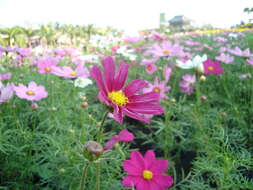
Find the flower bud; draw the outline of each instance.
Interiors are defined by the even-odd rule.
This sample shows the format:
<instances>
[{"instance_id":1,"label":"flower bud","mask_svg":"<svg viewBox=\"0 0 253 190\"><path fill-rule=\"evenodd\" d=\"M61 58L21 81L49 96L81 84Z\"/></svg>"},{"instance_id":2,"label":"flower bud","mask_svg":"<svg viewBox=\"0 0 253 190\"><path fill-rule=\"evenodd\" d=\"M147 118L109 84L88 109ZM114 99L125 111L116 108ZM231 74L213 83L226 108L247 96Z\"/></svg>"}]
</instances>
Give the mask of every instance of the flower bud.
<instances>
[{"instance_id":1,"label":"flower bud","mask_svg":"<svg viewBox=\"0 0 253 190\"><path fill-rule=\"evenodd\" d=\"M207 97L206 96L201 96L200 98L202 102L203 100L203 102L207 100Z\"/></svg>"},{"instance_id":2,"label":"flower bud","mask_svg":"<svg viewBox=\"0 0 253 190\"><path fill-rule=\"evenodd\" d=\"M37 103L32 103L31 107L32 109L33 110L37 110L39 107Z\"/></svg>"},{"instance_id":3,"label":"flower bud","mask_svg":"<svg viewBox=\"0 0 253 190\"><path fill-rule=\"evenodd\" d=\"M94 141L88 141L84 146L84 151L96 156L98 156L102 154L103 153L103 149L102 145L101 145L98 143Z\"/></svg>"},{"instance_id":4,"label":"flower bud","mask_svg":"<svg viewBox=\"0 0 253 190\"><path fill-rule=\"evenodd\" d=\"M86 102L82 102L81 106L84 108L88 107L88 103Z\"/></svg>"},{"instance_id":5,"label":"flower bud","mask_svg":"<svg viewBox=\"0 0 253 190\"><path fill-rule=\"evenodd\" d=\"M206 77L203 75L201 75L200 80L202 81L206 81Z\"/></svg>"}]
</instances>

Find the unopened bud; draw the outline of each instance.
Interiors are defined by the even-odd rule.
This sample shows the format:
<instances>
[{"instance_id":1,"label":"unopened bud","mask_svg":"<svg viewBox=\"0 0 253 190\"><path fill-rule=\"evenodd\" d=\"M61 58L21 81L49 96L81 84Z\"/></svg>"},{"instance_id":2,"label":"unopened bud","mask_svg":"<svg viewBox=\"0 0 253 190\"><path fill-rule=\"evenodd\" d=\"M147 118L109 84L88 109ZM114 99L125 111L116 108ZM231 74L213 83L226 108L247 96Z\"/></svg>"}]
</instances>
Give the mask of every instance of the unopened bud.
<instances>
[{"instance_id":1,"label":"unopened bud","mask_svg":"<svg viewBox=\"0 0 253 190\"><path fill-rule=\"evenodd\" d=\"M86 102L82 102L81 106L84 108L88 107L88 103Z\"/></svg>"},{"instance_id":2,"label":"unopened bud","mask_svg":"<svg viewBox=\"0 0 253 190\"><path fill-rule=\"evenodd\" d=\"M201 75L200 80L202 81L206 81L206 77L203 75Z\"/></svg>"},{"instance_id":3,"label":"unopened bud","mask_svg":"<svg viewBox=\"0 0 253 190\"><path fill-rule=\"evenodd\" d=\"M101 145L98 143L94 141L88 141L84 146L84 151L85 151L92 154L93 155L94 155L98 156L102 154L104 149L103 149L102 145Z\"/></svg>"},{"instance_id":4,"label":"unopened bud","mask_svg":"<svg viewBox=\"0 0 253 190\"><path fill-rule=\"evenodd\" d=\"M207 99L207 97L206 96L202 96L200 97L201 101L206 101Z\"/></svg>"},{"instance_id":5,"label":"unopened bud","mask_svg":"<svg viewBox=\"0 0 253 190\"><path fill-rule=\"evenodd\" d=\"M39 107L37 103L32 103L31 107L32 109L33 110L37 110Z\"/></svg>"}]
</instances>

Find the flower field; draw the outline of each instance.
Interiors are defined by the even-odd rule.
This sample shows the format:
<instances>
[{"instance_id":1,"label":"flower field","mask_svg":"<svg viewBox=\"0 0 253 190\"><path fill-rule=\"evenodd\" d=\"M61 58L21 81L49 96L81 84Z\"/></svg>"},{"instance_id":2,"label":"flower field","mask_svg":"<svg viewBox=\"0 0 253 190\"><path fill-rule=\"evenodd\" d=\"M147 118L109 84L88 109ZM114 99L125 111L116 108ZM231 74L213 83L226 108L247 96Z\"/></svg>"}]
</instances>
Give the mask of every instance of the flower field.
<instances>
[{"instance_id":1,"label":"flower field","mask_svg":"<svg viewBox=\"0 0 253 190\"><path fill-rule=\"evenodd\" d=\"M151 31L138 36L109 39L105 38L93 43L94 47L87 52L78 47L48 46L25 47L11 46L0 46L0 190L121 190L125 189L136 190L252 190L253 186L253 42L253 30L235 31L230 30L211 33L205 32L169 35L162 32Z\"/></svg>"}]
</instances>

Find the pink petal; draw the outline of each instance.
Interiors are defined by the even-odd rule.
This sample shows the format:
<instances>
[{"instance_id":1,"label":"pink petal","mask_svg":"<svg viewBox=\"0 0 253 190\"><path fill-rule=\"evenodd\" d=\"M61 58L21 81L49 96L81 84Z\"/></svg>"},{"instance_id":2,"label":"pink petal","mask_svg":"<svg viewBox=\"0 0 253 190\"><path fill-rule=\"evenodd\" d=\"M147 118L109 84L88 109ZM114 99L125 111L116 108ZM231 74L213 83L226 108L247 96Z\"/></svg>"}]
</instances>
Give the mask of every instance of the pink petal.
<instances>
[{"instance_id":1,"label":"pink petal","mask_svg":"<svg viewBox=\"0 0 253 190\"><path fill-rule=\"evenodd\" d=\"M135 80L134 80L125 87L124 90L123 90L126 96L129 97L133 95L135 95L133 94L139 91L143 88L148 84L145 80L141 79L137 79Z\"/></svg>"},{"instance_id":2,"label":"pink petal","mask_svg":"<svg viewBox=\"0 0 253 190\"><path fill-rule=\"evenodd\" d=\"M147 93L138 95L134 95L130 97L129 98L129 102L140 102L145 103L143 102L155 103L160 101L159 94L160 93L152 92L154 91Z\"/></svg>"},{"instance_id":3,"label":"pink petal","mask_svg":"<svg viewBox=\"0 0 253 190\"><path fill-rule=\"evenodd\" d=\"M131 161L136 165L140 167L142 170L146 169L145 162L143 157L139 151L133 151L132 153L131 151L130 157Z\"/></svg>"},{"instance_id":4,"label":"pink petal","mask_svg":"<svg viewBox=\"0 0 253 190\"><path fill-rule=\"evenodd\" d=\"M133 176L127 176L121 181L123 182L121 182L124 187L134 187L138 182L139 181L139 177Z\"/></svg>"},{"instance_id":5,"label":"pink petal","mask_svg":"<svg viewBox=\"0 0 253 190\"><path fill-rule=\"evenodd\" d=\"M134 119L142 121L148 123L150 123L150 120L147 118L138 114L137 113L130 110L126 108L123 109L124 114L125 114L130 117Z\"/></svg>"},{"instance_id":6,"label":"pink petal","mask_svg":"<svg viewBox=\"0 0 253 190\"><path fill-rule=\"evenodd\" d=\"M114 112L113 113L114 119L118 122L122 124L123 122L123 115L122 108L118 106L115 105L114 108Z\"/></svg>"},{"instance_id":7,"label":"pink petal","mask_svg":"<svg viewBox=\"0 0 253 190\"><path fill-rule=\"evenodd\" d=\"M126 129L125 129L121 131L118 136L118 140L124 142L128 142L133 141L134 137L134 135Z\"/></svg>"},{"instance_id":8,"label":"pink petal","mask_svg":"<svg viewBox=\"0 0 253 190\"><path fill-rule=\"evenodd\" d=\"M118 136L113 136L106 144L104 148L104 150L108 150L112 148L118 141Z\"/></svg>"},{"instance_id":9,"label":"pink petal","mask_svg":"<svg viewBox=\"0 0 253 190\"><path fill-rule=\"evenodd\" d=\"M149 183L151 183L149 181L144 179L140 179L137 184L136 186L136 190L152 190L150 187Z\"/></svg>"},{"instance_id":10,"label":"pink petal","mask_svg":"<svg viewBox=\"0 0 253 190\"><path fill-rule=\"evenodd\" d=\"M141 176L143 171L142 167L137 163L139 162L135 162L131 160L127 160L123 161L123 167L124 171L126 171L129 175L140 176Z\"/></svg>"},{"instance_id":11,"label":"pink petal","mask_svg":"<svg viewBox=\"0 0 253 190\"><path fill-rule=\"evenodd\" d=\"M171 187L174 181L172 177L168 175L163 174L161 175L155 175L154 179L152 180L157 184L158 184L163 187L166 188L170 187L170 185Z\"/></svg>"},{"instance_id":12,"label":"pink petal","mask_svg":"<svg viewBox=\"0 0 253 190\"><path fill-rule=\"evenodd\" d=\"M104 77L105 81L108 91L112 91L114 79L115 71L115 65L114 61L112 57L106 57L102 62L104 69Z\"/></svg>"},{"instance_id":13,"label":"pink petal","mask_svg":"<svg viewBox=\"0 0 253 190\"><path fill-rule=\"evenodd\" d=\"M123 60L122 62L121 60L118 72L116 77L115 78L114 85L113 87L115 91L116 91L120 90L123 86L126 80L128 73L128 71L129 65L125 64Z\"/></svg>"},{"instance_id":14,"label":"pink petal","mask_svg":"<svg viewBox=\"0 0 253 190\"><path fill-rule=\"evenodd\" d=\"M164 113L164 109L159 105L158 104L146 103L145 104L141 103L128 103L126 106L127 109L132 111L135 112L145 114L150 114L155 115Z\"/></svg>"},{"instance_id":15,"label":"pink petal","mask_svg":"<svg viewBox=\"0 0 253 190\"><path fill-rule=\"evenodd\" d=\"M93 66L91 71L90 72L91 77L95 80L98 86L101 91L101 93L105 96L107 94L107 90L106 90L102 76L102 74L100 70L97 66Z\"/></svg>"},{"instance_id":16,"label":"pink petal","mask_svg":"<svg viewBox=\"0 0 253 190\"><path fill-rule=\"evenodd\" d=\"M151 163L148 163L148 169L150 169L153 173L158 174L164 173L168 168L168 161L166 160L156 160Z\"/></svg>"}]
</instances>

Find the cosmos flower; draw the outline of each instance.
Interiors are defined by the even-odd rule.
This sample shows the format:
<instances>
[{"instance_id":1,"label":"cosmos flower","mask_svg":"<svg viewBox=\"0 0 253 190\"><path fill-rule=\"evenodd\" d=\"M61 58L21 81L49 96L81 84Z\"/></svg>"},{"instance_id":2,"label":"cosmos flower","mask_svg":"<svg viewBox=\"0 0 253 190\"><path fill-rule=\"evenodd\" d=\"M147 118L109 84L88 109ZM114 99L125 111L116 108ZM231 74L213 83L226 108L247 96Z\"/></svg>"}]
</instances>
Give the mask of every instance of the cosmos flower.
<instances>
[{"instance_id":1,"label":"cosmos flower","mask_svg":"<svg viewBox=\"0 0 253 190\"><path fill-rule=\"evenodd\" d=\"M252 66L253 66L253 58L252 57L248 59L247 58L247 63Z\"/></svg>"},{"instance_id":2,"label":"cosmos flower","mask_svg":"<svg viewBox=\"0 0 253 190\"><path fill-rule=\"evenodd\" d=\"M161 45L156 44L150 47L145 53L145 54L150 55L157 57L180 57L184 54L183 47L178 44L173 44L168 41L164 41Z\"/></svg>"},{"instance_id":3,"label":"cosmos flower","mask_svg":"<svg viewBox=\"0 0 253 190\"><path fill-rule=\"evenodd\" d=\"M53 57L51 57L47 56L49 57L44 57L39 59L37 63L37 65L39 73L51 73L52 71L52 67L57 65L58 63L58 61Z\"/></svg>"},{"instance_id":4,"label":"cosmos flower","mask_svg":"<svg viewBox=\"0 0 253 190\"><path fill-rule=\"evenodd\" d=\"M70 68L72 67L66 66L60 67L52 66L52 71L51 73L55 74L55 75L66 78L70 78L70 79L74 78L83 77L85 78L89 76L89 72L88 71L83 65L84 64L78 64L76 68L74 69Z\"/></svg>"},{"instance_id":5,"label":"cosmos flower","mask_svg":"<svg viewBox=\"0 0 253 190\"><path fill-rule=\"evenodd\" d=\"M196 81L196 77L194 75L186 74L182 76L183 81L180 82L179 85L181 88L181 92L185 93L189 95L191 95L194 89L194 85Z\"/></svg>"},{"instance_id":6,"label":"cosmos flower","mask_svg":"<svg viewBox=\"0 0 253 190\"><path fill-rule=\"evenodd\" d=\"M152 74L157 70L157 66L155 64L151 63L146 65L146 70L145 68L146 72L150 75Z\"/></svg>"},{"instance_id":7,"label":"cosmos flower","mask_svg":"<svg viewBox=\"0 0 253 190\"><path fill-rule=\"evenodd\" d=\"M7 84L5 87L0 81L0 104L1 104L9 100L13 95L14 90L13 89L13 84Z\"/></svg>"},{"instance_id":8,"label":"cosmos flower","mask_svg":"<svg viewBox=\"0 0 253 190\"><path fill-rule=\"evenodd\" d=\"M16 94L19 98L24 99L31 101L38 101L42 99L47 97L48 95L48 94L45 90L44 86L37 86L37 84L33 81L28 84L28 87L27 87L22 84L17 85L19 86L14 86L14 90Z\"/></svg>"},{"instance_id":9,"label":"cosmos flower","mask_svg":"<svg viewBox=\"0 0 253 190\"><path fill-rule=\"evenodd\" d=\"M195 68L201 71L203 70L203 62L207 60L207 55L205 54L202 56L198 56L200 55L195 56L194 58L189 60L185 62L183 62L179 60L176 61L176 66L177 66L183 69L190 69Z\"/></svg>"},{"instance_id":10,"label":"cosmos flower","mask_svg":"<svg viewBox=\"0 0 253 190\"><path fill-rule=\"evenodd\" d=\"M11 78L12 74L13 73L8 72L7 73L1 74L0 75L0 79L1 81L8 80Z\"/></svg>"},{"instance_id":11,"label":"cosmos flower","mask_svg":"<svg viewBox=\"0 0 253 190\"><path fill-rule=\"evenodd\" d=\"M91 77L95 80L100 90L98 96L101 102L105 102L108 106L113 107L114 111L113 114L114 118L117 122L122 123L123 121L123 115L126 115L132 118L143 121L148 123L151 121L143 115L145 114L150 114L155 115L163 113L163 109L160 105L156 104L159 100L159 95L155 92L148 93L144 94L135 94L144 88L147 84L146 80L141 79L137 79L131 82L124 87L125 82L128 74L128 65L121 61L117 72L116 74L115 67L115 63L112 57L106 57L102 62L104 68L102 76L102 73L98 66L93 66L90 72Z\"/></svg>"},{"instance_id":12,"label":"cosmos flower","mask_svg":"<svg viewBox=\"0 0 253 190\"><path fill-rule=\"evenodd\" d=\"M155 92L159 93L159 97L162 98L163 98L167 99L168 97L167 95L166 97L166 92L170 90L171 88L171 86L166 86L167 81L159 81L158 77L156 77L154 81L154 84L151 83L150 82L148 87L143 89L143 92L146 93L154 91Z\"/></svg>"},{"instance_id":13,"label":"cosmos flower","mask_svg":"<svg viewBox=\"0 0 253 190\"><path fill-rule=\"evenodd\" d=\"M163 71L163 75L167 84L168 80L169 81L172 71L172 68L167 66L165 67L164 67Z\"/></svg>"},{"instance_id":14,"label":"cosmos flower","mask_svg":"<svg viewBox=\"0 0 253 190\"><path fill-rule=\"evenodd\" d=\"M234 61L234 57L227 54L221 53L220 55L215 57L216 59L217 60L222 62L226 64L232 63Z\"/></svg>"},{"instance_id":15,"label":"cosmos flower","mask_svg":"<svg viewBox=\"0 0 253 190\"><path fill-rule=\"evenodd\" d=\"M166 160L160 159L162 160L156 160L155 154L153 150L148 150L145 155L144 158L139 151L135 151L131 152L130 159L131 160L125 160L123 163L123 169L129 174L122 181L122 185L125 187L134 187L138 190L165 190L171 186L172 186L173 182L173 178L170 176L163 173L167 170L168 166L168 161Z\"/></svg>"},{"instance_id":16,"label":"cosmos flower","mask_svg":"<svg viewBox=\"0 0 253 190\"><path fill-rule=\"evenodd\" d=\"M79 78L75 79L74 84L75 87L84 88L89 85L93 83L92 82L90 79L81 77L77 77Z\"/></svg>"},{"instance_id":17,"label":"cosmos flower","mask_svg":"<svg viewBox=\"0 0 253 190\"><path fill-rule=\"evenodd\" d=\"M32 53L31 49L27 48L19 48L17 51L20 56L23 57L27 57L32 55Z\"/></svg>"},{"instance_id":18,"label":"cosmos flower","mask_svg":"<svg viewBox=\"0 0 253 190\"><path fill-rule=\"evenodd\" d=\"M113 137L106 143L106 144L104 148L104 150L108 150L112 148L116 143L121 142L129 142L133 141L134 137L134 135L126 129L123 130L122 129L118 135L111 136Z\"/></svg>"},{"instance_id":19,"label":"cosmos flower","mask_svg":"<svg viewBox=\"0 0 253 190\"><path fill-rule=\"evenodd\" d=\"M236 49L228 49L227 51L232 54L239 56L246 57L250 57L251 56L250 49L248 48L244 50L242 50L238 47L234 48Z\"/></svg>"},{"instance_id":20,"label":"cosmos flower","mask_svg":"<svg viewBox=\"0 0 253 190\"><path fill-rule=\"evenodd\" d=\"M210 59L206 60L204 63L203 61L204 69L204 73L208 75L209 74L214 74L218 75L222 74L222 73L224 69L225 68L221 67L221 65L219 61L214 61Z\"/></svg>"}]
</instances>

